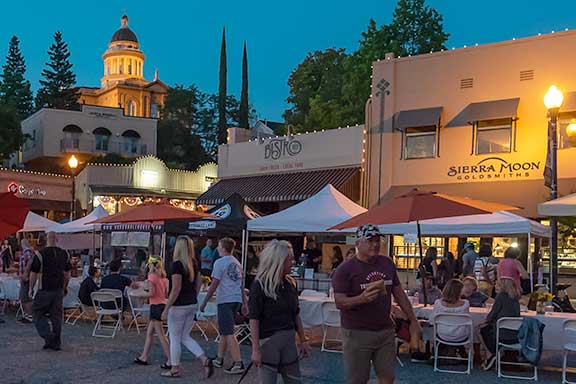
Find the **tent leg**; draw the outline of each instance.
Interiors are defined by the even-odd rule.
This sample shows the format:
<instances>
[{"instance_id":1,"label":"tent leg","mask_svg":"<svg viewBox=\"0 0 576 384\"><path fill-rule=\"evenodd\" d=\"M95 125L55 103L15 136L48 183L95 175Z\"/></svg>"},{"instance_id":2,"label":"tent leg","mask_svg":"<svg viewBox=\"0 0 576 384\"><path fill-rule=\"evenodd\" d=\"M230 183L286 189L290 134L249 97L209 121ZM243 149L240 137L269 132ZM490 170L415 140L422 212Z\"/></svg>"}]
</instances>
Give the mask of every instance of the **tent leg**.
<instances>
[{"instance_id":1,"label":"tent leg","mask_svg":"<svg viewBox=\"0 0 576 384\"><path fill-rule=\"evenodd\" d=\"M162 235L161 239L161 243L160 256L161 260L164 260L165 249L166 241L166 232L163 232Z\"/></svg>"},{"instance_id":2,"label":"tent leg","mask_svg":"<svg viewBox=\"0 0 576 384\"><path fill-rule=\"evenodd\" d=\"M243 228L242 233L242 245L241 249L242 253L242 265L244 272L244 276L242 286L244 289L245 285L246 277L248 272L247 269L247 262L248 230Z\"/></svg>"},{"instance_id":3,"label":"tent leg","mask_svg":"<svg viewBox=\"0 0 576 384\"><path fill-rule=\"evenodd\" d=\"M531 234L530 232L528 233L527 250L528 271L530 278L530 291L533 292L534 288L533 264L533 256L531 252Z\"/></svg>"},{"instance_id":4,"label":"tent leg","mask_svg":"<svg viewBox=\"0 0 576 384\"><path fill-rule=\"evenodd\" d=\"M418 246L419 250L420 266L419 270L420 272L421 280L424 303L424 307L428 306L427 305L427 293L424 285L425 275L426 272L424 267L422 263L423 259L423 250L422 243L421 228L420 223L421 222L417 221L417 228Z\"/></svg>"}]
</instances>

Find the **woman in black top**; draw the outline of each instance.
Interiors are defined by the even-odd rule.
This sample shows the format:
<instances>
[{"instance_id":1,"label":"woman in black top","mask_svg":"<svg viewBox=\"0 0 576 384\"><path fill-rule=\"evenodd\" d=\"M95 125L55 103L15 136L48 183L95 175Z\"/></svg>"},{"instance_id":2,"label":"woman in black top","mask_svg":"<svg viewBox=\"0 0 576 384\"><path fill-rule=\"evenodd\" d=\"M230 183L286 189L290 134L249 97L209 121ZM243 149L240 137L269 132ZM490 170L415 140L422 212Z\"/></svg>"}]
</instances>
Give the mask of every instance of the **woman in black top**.
<instances>
[{"instance_id":1,"label":"woman in black top","mask_svg":"<svg viewBox=\"0 0 576 384\"><path fill-rule=\"evenodd\" d=\"M212 361L208 359L200 345L189 335L194 324L197 307L197 294L201 280L198 274L198 269L194 254L194 243L186 236L179 236L174 247L172 270L170 281L170 293L161 317L163 321L167 320L170 343L171 370L161 375L168 377L181 377L180 363L181 351L181 344L185 345L187 349L203 362L206 378L212 377L214 371Z\"/></svg>"},{"instance_id":2,"label":"woman in black top","mask_svg":"<svg viewBox=\"0 0 576 384\"><path fill-rule=\"evenodd\" d=\"M335 246L333 247L332 264L332 270L335 270L343 261L343 256L341 248L339 246Z\"/></svg>"},{"instance_id":3,"label":"woman in black top","mask_svg":"<svg viewBox=\"0 0 576 384\"><path fill-rule=\"evenodd\" d=\"M298 295L295 282L289 275L294 261L294 257L291 244L286 241L272 240L260 254L260 264L257 276L250 290L250 323L252 338L252 360L256 366L260 368L261 384L276 384L277 374L281 374L285 383L293 383L300 382L300 372L298 360L299 355L295 341L296 331L300 338L300 353L306 356L310 353L310 347L305 340L302 324L299 314Z\"/></svg>"}]
</instances>

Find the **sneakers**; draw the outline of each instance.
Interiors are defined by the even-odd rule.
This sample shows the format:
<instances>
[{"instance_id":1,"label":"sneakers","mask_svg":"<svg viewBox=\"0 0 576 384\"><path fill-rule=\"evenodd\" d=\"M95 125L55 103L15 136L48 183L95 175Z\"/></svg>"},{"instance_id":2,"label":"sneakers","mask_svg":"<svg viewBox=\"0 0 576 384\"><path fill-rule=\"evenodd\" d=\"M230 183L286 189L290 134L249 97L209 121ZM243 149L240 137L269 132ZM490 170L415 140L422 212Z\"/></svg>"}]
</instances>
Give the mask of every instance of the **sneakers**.
<instances>
[{"instance_id":1,"label":"sneakers","mask_svg":"<svg viewBox=\"0 0 576 384\"><path fill-rule=\"evenodd\" d=\"M216 358L212 360L213 362L213 366L216 368L222 368L224 363L223 358Z\"/></svg>"},{"instance_id":2,"label":"sneakers","mask_svg":"<svg viewBox=\"0 0 576 384\"><path fill-rule=\"evenodd\" d=\"M424 352L416 351L411 354L411 362L416 363L425 363L429 361L430 357L430 355L429 354Z\"/></svg>"},{"instance_id":3,"label":"sneakers","mask_svg":"<svg viewBox=\"0 0 576 384\"><path fill-rule=\"evenodd\" d=\"M226 373L233 374L241 374L245 372L245 368L243 362L235 362L230 368L226 369L225 370Z\"/></svg>"}]
</instances>

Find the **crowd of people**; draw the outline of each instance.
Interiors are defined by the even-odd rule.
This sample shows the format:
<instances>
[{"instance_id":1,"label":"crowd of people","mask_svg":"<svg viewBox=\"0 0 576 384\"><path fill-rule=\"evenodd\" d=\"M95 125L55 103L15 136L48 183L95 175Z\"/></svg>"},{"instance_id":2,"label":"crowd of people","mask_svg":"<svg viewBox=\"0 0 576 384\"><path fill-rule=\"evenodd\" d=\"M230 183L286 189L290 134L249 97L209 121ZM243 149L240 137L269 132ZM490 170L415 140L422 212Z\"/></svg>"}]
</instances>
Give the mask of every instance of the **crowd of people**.
<instances>
[{"instance_id":1,"label":"crowd of people","mask_svg":"<svg viewBox=\"0 0 576 384\"><path fill-rule=\"evenodd\" d=\"M310 353L299 314L298 288L291 274L295 258L292 246L288 241L271 240L257 256L252 247L248 247L247 265L244 269L235 254L236 242L229 237L208 241L200 250L188 236L178 236L175 242L170 265L165 265L162 259L150 256L146 260L146 282L135 282L122 274L122 261L114 258L108 265L109 273L102 277L98 267L90 265L78 292L78 299L86 309L92 306L91 294L101 289L114 289L125 293L127 288L144 288L150 307L149 321L142 351L134 360L135 365L150 365L150 352L157 337L166 359L160 365L166 377L181 377L183 373L181 361L182 345L201 361L206 379L211 377L217 367L230 374L243 374L246 370L234 332L238 316L249 321L252 346L251 361L259 369L261 383L275 383L278 372L286 383L297 383L300 379L299 361ZM405 324L413 358L417 361L429 358L428 352L420 352L423 322L416 318L412 302L401 285L394 262L389 257L381 257L381 241L378 226L364 225L357 229L355 246L344 255L338 245L332 248L332 286L336 306L340 311L343 342L343 356L348 383L367 383L373 367L380 383L393 383L397 349L396 340L399 324ZM489 246L481 245L477 254L473 243L466 243L460 265L450 252L437 264L437 250L432 247L428 249L419 269L421 287L417 293L419 302L433 305L430 324L438 314L452 313L465 314L473 307L492 306L480 333L487 352L483 367L488 370L494 365L496 322L500 317L520 316L521 281L527 274L520 262L518 248L509 248L500 262L493 258ZM45 340L44 349L60 350L62 342L61 338L63 303L73 267L68 253L56 246L54 233L47 233L47 247L37 251L24 238L18 266L21 285L20 299L24 313L21 321L34 323L39 335ZM191 335L198 311L203 312L215 294L219 335L218 354L211 358ZM443 340L458 342L468 337L466 327L439 327L437 331ZM307 265L317 269L321 262L321 253L310 240L303 254ZM0 251L3 258L13 257L9 246L3 243ZM199 294L206 278L211 280L205 296ZM518 339L512 331L502 337L511 342ZM164 330L163 323L167 323L168 337Z\"/></svg>"}]
</instances>

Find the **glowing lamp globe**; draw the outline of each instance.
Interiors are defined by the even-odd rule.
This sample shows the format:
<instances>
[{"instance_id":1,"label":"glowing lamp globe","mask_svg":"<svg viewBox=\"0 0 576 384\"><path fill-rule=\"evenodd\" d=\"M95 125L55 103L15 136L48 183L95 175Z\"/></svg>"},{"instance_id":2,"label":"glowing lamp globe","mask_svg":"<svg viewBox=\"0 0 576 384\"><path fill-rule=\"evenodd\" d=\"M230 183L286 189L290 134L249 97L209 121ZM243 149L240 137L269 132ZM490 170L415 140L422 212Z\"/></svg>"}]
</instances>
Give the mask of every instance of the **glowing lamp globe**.
<instances>
[{"instance_id":1,"label":"glowing lamp globe","mask_svg":"<svg viewBox=\"0 0 576 384\"><path fill-rule=\"evenodd\" d=\"M561 107L564 98L562 93L555 85L551 85L549 89L544 97L544 103L547 109L556 109Z\"/></svg>"},{"instance_id":2,"label":"glowing lamp globe","mask_svg":"<svg viewBox=\"0 0 576 384\"><path fill-rule=\"evenodd\" d=\"M572 119L570 123L566 128L566 133L569 138L576 138L576 120L574 119Z\"/></svg>"},{"instance_id":3,"label":"glowing lamp globe","mask_svg":"<svg viewBox=\"0 0 576 384\"><path fill-rule=\"evenodd\" d=\"M77 168L79 163L77 158L73 155L69 158L68 162L68 166L72 169L73 169Z\"/></svg>"}]
</instances>

